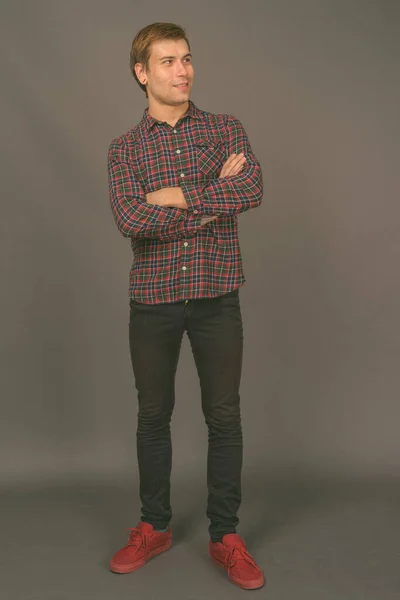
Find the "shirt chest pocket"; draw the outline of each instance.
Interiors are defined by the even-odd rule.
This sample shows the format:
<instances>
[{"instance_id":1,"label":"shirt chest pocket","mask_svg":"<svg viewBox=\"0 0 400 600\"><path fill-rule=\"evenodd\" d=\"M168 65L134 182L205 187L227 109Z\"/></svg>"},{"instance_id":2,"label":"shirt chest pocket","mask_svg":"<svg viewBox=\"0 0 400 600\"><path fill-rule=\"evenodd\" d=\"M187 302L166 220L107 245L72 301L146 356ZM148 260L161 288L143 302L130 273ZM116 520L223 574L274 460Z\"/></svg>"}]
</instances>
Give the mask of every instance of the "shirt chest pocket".
<instances>
[{"instance_id":1,"label":"shirt chest pocket","mask_svg":"<svg viewBox=\"0 0 400 600\"><path fill-rule=\"evenodd\" d=\"M223 165L226 160L226 156L225 147L223 143L219 141L215 141L208 139L197 140L195 144L195 150L198 169L200 175L214 178L218 177L221 171Z\"/></svg>"}]
</instances>

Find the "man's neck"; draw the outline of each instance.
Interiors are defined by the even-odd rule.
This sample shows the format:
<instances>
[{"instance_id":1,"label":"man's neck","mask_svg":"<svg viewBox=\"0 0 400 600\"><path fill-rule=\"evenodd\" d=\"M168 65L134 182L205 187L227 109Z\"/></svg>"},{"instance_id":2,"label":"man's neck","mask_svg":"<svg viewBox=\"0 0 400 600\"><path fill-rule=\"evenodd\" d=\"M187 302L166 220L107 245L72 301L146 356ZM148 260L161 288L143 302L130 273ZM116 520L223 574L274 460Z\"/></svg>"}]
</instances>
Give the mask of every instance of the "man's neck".
<instances>
[{"instance_id":1,"label":"man's neck","mask_svg":"<svg viewBox=\"0 0 400 600\"><path fill-rule=\"evenodd\" d=\"M178 106L173 106L154 104L149 102L148 114L158 121L165 122L174 127L178 120L184 116L187 111L189 107L189 101L183 104Z\"/></svg>"}]
</instances>

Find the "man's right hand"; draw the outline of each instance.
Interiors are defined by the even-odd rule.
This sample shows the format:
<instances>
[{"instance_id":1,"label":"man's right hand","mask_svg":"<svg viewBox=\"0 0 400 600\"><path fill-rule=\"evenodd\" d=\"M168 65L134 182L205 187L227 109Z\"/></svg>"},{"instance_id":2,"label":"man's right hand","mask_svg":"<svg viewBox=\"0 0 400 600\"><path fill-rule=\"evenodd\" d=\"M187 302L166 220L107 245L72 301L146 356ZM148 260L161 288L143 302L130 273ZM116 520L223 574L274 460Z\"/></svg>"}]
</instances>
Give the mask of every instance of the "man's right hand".
<instances>
[{"instance_id":1,"label":"man's right hand","mask_svg":"<svg viewBox=\"0 0 400 600\"><path fill-rule=\"evenodd\" d=\"M231 155L224 164L222 168L220 173L219 178L230 177L238 174L242 169L246 160L243 153L237 154L239 155L233 154ZM201 226L202 226L212 221L216 220L219 216L203 216L201 219Z\"/></svg>"},{"instance_id":2,"label":"man's right hand","mask_svg":"<svg viewBox=\"0 0 400 600\"><path fill-rule=\"evenodd\" d=\"M219 178L228 177L233 176L238 174L244 166L246 159L243 153L238 154L232 154L223 165Z\"/></svg>"}]
</instances>

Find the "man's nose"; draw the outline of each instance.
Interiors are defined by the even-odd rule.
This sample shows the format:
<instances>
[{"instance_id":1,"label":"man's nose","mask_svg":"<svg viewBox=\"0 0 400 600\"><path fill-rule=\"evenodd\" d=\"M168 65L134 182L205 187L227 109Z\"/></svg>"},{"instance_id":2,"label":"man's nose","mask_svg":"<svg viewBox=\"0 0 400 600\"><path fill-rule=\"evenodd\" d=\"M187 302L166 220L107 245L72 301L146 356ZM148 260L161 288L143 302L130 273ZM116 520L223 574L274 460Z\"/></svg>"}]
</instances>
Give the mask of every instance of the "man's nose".
<instances>
[{"instance_id":1,"label":"man's nose","mask_svg":"<svg viewBox=\"0 0 400 600\"><path fill-rule=\"evenodd\" d=\"M182 61L178 61L177 64L176 76L186 75L187 73L187 69L186 65Z\"/></svg>"}]
</instances>

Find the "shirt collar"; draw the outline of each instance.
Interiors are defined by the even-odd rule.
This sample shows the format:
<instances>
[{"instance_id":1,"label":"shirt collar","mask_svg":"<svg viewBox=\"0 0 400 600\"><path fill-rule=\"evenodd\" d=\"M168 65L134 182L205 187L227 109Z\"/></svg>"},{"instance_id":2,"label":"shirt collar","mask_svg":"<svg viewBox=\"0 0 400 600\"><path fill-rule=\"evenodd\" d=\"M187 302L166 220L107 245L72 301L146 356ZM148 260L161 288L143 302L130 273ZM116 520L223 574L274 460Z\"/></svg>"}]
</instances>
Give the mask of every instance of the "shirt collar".
<instances>
[{"instance_id":1,"label":"shirt collar","mask_svg":"<svg viewBox=\"0 0 400 600\"><path fill-rule=\"evenodd\" d=\"M142 122L142 126L146 133L150 131L154 125L158 123L158 124L163 123L150 115L149 116L148 108L146 108L143 115ZM192 118L196 120L200 120L203 119L202 111L201 111L195 106L193 102L189 100L189 105L188 109L181 119Z\"/></svg>"}]
</instances>

